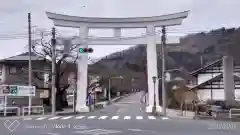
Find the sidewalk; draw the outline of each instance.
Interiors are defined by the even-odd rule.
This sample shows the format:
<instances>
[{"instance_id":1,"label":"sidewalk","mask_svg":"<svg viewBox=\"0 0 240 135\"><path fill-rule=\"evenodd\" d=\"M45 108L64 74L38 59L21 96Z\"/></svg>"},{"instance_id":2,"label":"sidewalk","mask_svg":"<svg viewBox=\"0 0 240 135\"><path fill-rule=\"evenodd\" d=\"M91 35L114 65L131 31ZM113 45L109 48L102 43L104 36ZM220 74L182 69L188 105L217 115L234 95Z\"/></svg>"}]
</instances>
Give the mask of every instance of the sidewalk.
<instances>
[{"instance_id":1,"label":"sidewalk","mask_svg":"<svg viewBox=\"0 0 240 135\"><path fill-rule=\"evenodd\" d=\"M195 112L188 111L184 111L181 115L181 111L180 110L172 109L168 109L166 110L167 112L167 116L173 118L189 119L194 119L195 114L193 113Z\"/></svg>"},{"instance_id":2,"label":"sidewalk","mask_svg":"<svg viewBox=\"0 0 240 135\"><path fill-rule=\"evenodd\" d=\"M106 107L106 106L111 104L112 103L117 102L123 98L124 97L129 96L129 94L125 95L118 97L111 99L113 100L107 101L99 102L94 105L98 106L102 106L103 107L97 108L93 109L95 110L102 109ZM70 115L73 114L71 115L76 114L80 114L77 112L73 112L73 109L71 108L66 108L68 109L64 109L64 111L58 112L56 112L56 115ZM86 113L88 113L87 111Z\"/></svg>"}]
</instances>

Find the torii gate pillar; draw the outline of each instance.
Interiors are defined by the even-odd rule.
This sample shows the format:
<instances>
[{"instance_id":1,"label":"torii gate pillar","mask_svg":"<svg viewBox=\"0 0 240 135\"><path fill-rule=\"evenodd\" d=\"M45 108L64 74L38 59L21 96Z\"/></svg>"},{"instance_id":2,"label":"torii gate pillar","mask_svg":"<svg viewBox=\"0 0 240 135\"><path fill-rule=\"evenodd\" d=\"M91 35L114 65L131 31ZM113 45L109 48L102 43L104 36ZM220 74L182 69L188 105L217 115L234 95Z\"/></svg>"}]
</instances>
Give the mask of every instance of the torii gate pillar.
<instances>
[{"instance_id":1,"label":"torii gate pillar","mask_svg":"<svg viewBox=\"0 0 240 135\"><path fill-rule=\"evenodd\" d=\"M78 52L79 57L77 67L78 67L77 78L78 76L77 83L77 93L76 110L78 112L89 112L89 109L87 105L86 104L87 91L88 83L88 54L86 53L80 53ZM81 37L86 38L88 37L88 34L89 30L87 26L81 26L79 32ZM89 44L85 43L80 46L83 48L87 48Z\"/></svg>"}]
</instances>

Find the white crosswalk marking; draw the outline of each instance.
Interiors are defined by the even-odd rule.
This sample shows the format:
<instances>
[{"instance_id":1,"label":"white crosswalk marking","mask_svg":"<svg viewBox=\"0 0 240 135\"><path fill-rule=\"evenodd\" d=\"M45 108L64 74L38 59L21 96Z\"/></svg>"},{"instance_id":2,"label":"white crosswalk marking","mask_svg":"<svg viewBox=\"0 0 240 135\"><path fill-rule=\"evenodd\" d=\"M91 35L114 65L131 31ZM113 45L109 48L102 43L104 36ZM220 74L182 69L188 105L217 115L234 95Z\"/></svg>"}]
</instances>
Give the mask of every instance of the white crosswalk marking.
<instances>
[{"instance_id":1,"label":"white crosswalk marking","mask_svg":"<svg viewBox=\"0 0 240 135\"><path fill-rule=\"evenodd\" d=\"M55 116L55 117L50 118L47 120L53 120L61 118L59 116Z\"/></svg>"},{"instance_id":2,"label":"white crosswalk marking","mask_svg":"<svg viewBox=\"0 0 240 135\"><path fill-rule=\"evenodd\" d=\"M100 117L98 118L100 119L105 119L109 116L102 116Z\"/></svg>"},{"instance_id":3,"label":"white crosswalk marking","mask_svg":"<svg viewBox=\"0 0 240 135\"><path fill-rule=\"evenodd\" d=\"M88 119L92 119L96 118L96 116L89 116Z\"/></svg>"},{"instance_id":4,"label":"white crosswalk marking","mask_svg":"<svg viewBox=\"0 0 240 135\"><path fill-rule=\"evenodd\" d=\"M82 119L86 116L79 116L74 119Z\"/></svg>"},{"instance_id":5,"label":"white crosswalk marking","mask_svg":"<svg viewBox=\"0 0 240 135\"><path fill-rule=\"evenodd\" d=\"M24 117L23 120L46 120L44 119L49 120L57 120L57 119L61 120L74 119L78 120L86 118L86 120L92 120L96 119L101 120L105 120L110 119L115 120L119 119L128 120L132 119L141 120L147 119L152 120L160 119L163 120L171 120L170 118L166 117L158 117L160 118L153 116L145 116L147 117L139 116L131 116L125 115L127 116L121 116L118 115L114 116L59 116L49 117L45 116L39 117Z\"/></svg>"},{"instance_id":6,"label":"white crosswalk marking","mask_svg":"<svg viewBox=\"0 0 240 135\"><path fill-rule=\"evenodd\" d=\"M39 118L35 119L37 120L42 120L48 118L46 117L41 117Z\"/></svg>"},{"instance_id":7,"label":"white crosswalk marking","mask_svg":"<svg viewBox=\"0 0 240 135\"><path fill-rule=\"evenodd\" d=\"M153 116L148 116L149 119L157 119Z\"/></svg>"},{"instance_id":8,"label":"white crosswalk marking","mask_svg":"<svg viewBox=\"0 0 240 135\"><path fill-rule=\"evenodd\" d=\"M122 131L111 130L101 129L91 129L89 130L85 130L75 131L76 133L81 134L88 134L91 135L89 134L96 135L104 135L108 134L121 133Z\"/></svg>"},{"instance_id":9,"label":"white crosswalk marking","mask_svg":"<svg viewBox=\"0 0 240 135\"><path fill-rule=\"evenodd\" d=\"M136 116L136 119L141 120L139 119L143 119L143 117L141 116Z\"/></svg>"},{"instance_id":10,"label":"white crosswalk marking","mask_svg":"<svg viewBox=\"0 0 240 135\"><path fill-rule=\"evenodd\" d=\"M169 118L167 117L163 117L160 119L165 120L169 120Z\"/></svg>"},{"instance_id":11,"label":"white crosswalk marking","mask_svg":"<svg viewBox=\"0 0 240 135\"><path fill-rule=\"evenodd\" d=\"M68 116L66 117L60 118L64 120L72 118L74 116Z\"/></svg>"},{"instance_id":12,"label":"white crosswalk marking","mask_svg":"<svg viewBox=\"0 0 240 135\"><path fill-rule=\"evenodd\" d=\"M24 120L32 120L32 118L24 118Z\"/></svg>"},{"instance_id":13,"label":"white crosswalk marking","mask_svg":"<svg viewBox=\"0 0 240 135\"><path fill-rule=\"evenodd\" d=\"M123 118L128 120L132 118L129 116L126 116Z\"/></svg>"},{"instance_id":14,"label":"white crosswalk marking","mask_svg":"<svg viewBox=\"0 0 240 135\"><path fill-rule=\"evenodd\" d=\"M119 116L114 116L110 119L119 119Z\"/></svg>"}]
</instances>

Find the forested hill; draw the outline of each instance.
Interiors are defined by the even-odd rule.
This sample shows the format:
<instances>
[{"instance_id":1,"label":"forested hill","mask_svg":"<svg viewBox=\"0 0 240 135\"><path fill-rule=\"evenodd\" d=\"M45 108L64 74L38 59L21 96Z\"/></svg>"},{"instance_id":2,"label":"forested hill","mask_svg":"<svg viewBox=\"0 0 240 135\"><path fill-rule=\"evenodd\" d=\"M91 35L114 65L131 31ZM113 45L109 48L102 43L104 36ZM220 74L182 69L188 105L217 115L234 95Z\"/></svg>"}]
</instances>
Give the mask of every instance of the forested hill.
<instances>
[{"instance_id":1,"label":"forested hill","mask_svg":"<svg viewBox=\"0 0 240 135\"><path fill-rule=\"evenodd\" d=\"M229 29L222 28L210 31L207 33L203 33L205 32L194 34L188 35L181 39L179 44L170 44L166 46L167 50L167 69L184 67L186 69L190 72L197 69L201 67L201 58L204 65L205 65L222 57L223 55L230 54L238 61L240 53L240 28L233 28ZM142 73L145 69L146 57L145 59L146 53L146 49L145 45L137 45L133 47L123 51L114 53L104 58L98 62L90 66L90 72L101 72L105 74L121 74L125 73L130 74L130 72L138 73ZM161 69L160 54L158 57L158 68ZM160 53L160 46L158 50Z\"/></svg>"}]
</instances>

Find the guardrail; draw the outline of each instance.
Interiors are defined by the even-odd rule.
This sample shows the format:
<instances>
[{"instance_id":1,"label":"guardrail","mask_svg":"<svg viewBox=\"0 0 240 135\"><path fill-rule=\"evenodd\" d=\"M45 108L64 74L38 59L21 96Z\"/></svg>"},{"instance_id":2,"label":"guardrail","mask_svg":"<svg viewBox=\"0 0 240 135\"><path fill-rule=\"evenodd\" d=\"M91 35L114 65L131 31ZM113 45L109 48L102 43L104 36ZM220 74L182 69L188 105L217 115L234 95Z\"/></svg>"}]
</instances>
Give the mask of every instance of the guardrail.
<instances>
[{"instance_id":1,"label":"guardrail","mask_svg":"<svg viewBox=\"0 0 240 135\"><path fill-rule=\"evenodd\" d=\"M232 118L232 116L240 116L240 109L232 108L229 110L229 118ZM237 110L237 114L236 112Z\"/></svg>"},{"instance_id":2,"label":"guardrail","mask_svg":"<svg viewBox=\"0 0 240 135\"><path fill-rule=\"evenodd\" d=\"M29 112L29 108L32 115L33 113L36 114L41 114L41 112L43 116L44 114L44 107L42 106L34 106L28 107L30 106L26 106L22 107L22 114L24 117L26 112L27 114Z\"/></svg>"},{"instance_id":3,"label":"guardrail","mask_svg":"<svg viewBox=\"0 0 240 135\"><path fill-rule=\"evenodd\" d=\"M13 110L17 110L16 115L19 116L21 115L21 108L19 107L8 106L4 106L4 108L3 106L1 110L3 110L3 112L0 112L0 113L4 113L4 116L7 116L5 115L12 113L10 114L15 113ZM9 111L10 110L12 111Z\"/></svg>"}]
</instances>

